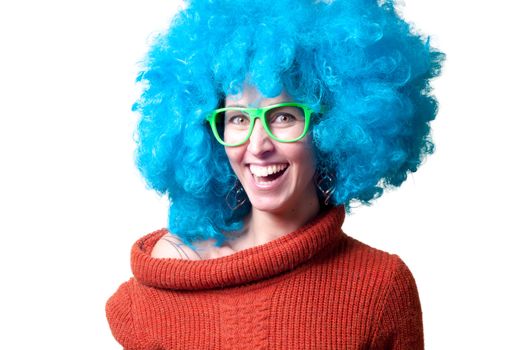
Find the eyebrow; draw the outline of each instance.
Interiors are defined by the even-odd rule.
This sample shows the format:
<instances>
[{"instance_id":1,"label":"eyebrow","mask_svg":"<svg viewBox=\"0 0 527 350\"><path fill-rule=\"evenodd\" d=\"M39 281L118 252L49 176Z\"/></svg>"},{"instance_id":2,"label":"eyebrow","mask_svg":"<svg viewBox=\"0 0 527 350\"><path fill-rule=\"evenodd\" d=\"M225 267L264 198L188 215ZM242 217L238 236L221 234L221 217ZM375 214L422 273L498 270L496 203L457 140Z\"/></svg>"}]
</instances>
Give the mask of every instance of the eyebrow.
<instances>
[{"instance_id":1,"label":"eyebrow","mask_svg":"<svg viewBox=\"0 0 527 350\"><path fill-rule=\"evenodd\" d=\"M270 106L271 106L282 103L283 102L275 102L277 103L272 103L268 105L260 107L254 107L248 106L237 104L229 105L225 105L225 107L229 107L244 108L264 108Z\"/></svg>"},{"instance_id":2,"label":"eyebrow","mask_svg":"<svg viewBox=\"0 0 527 350\"><path fill-rule=\"evenodd\" d=\"M248 107L241 105L236 104L232 105L225 105L225 107L233 107L244 108L248 108Z\"/></svg>"},{"instance_id":3,"label":"eyebrow","mask_svg":"<svg viewBox=\"0 0 527 350\"><path fill-rule=\"evenodd\" d=\"M227 106L227 104L226 103L226 107L230 107L245 108L259 108L254 106L257 105L262 101L262 97L258 97L257 99L247 106L240 105L238 104Z\"/></svg>"}]
</instances>

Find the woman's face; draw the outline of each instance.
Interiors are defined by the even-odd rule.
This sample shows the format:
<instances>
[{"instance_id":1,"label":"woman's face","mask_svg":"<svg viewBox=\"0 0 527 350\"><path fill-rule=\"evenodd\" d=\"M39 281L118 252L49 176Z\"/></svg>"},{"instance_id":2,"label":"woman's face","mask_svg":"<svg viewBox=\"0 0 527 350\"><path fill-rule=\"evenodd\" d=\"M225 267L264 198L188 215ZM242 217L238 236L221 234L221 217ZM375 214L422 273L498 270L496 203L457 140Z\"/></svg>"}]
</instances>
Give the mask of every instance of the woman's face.
<instances>
[{"instance_id":1,"label":"woman's face","mask_svg":"<svg viewBox=\"0 0 527 350\"><path fill-rule=\"evenodd\" d=\"M291 143L282 143L271 139L264 129L260 120L256 119L253 131L249 139L245 144L235 147L224 147L231 166L246 192L254 210L258 210L278 214L284 214L296 210L301 206L318 200L313 179L315 171L315 163L310 133L299 141ZM254 87L245 85L241 95L227 95L226 100L226 107L261 107L284 102L293 102L285 91L273 98L266 98Z\"/></svg>"}]
</instances>

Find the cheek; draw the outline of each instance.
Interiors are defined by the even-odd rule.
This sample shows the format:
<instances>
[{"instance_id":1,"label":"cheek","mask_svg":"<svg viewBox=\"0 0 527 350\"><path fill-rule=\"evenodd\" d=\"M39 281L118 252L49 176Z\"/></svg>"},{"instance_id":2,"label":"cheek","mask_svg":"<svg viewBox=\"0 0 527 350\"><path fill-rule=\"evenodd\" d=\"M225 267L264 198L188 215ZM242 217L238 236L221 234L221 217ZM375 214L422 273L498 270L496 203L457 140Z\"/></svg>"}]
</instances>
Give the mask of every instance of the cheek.
<instances>
[{"instance_id":1,"label":"cheek","mask_svg":"<svg viewBox=\"0 0 527 350\"><path fill-rule=\"evenodd\" d=\"M310 169L310 173L313 174L315 173L316 169L315 150L312 141L311 137L310 136L307 140L306 145L305 143L304 151L306 166Z\"/></svg>"},{"instance_id":2,"label":"cheek","mask_svg":"<svg viewBox=\"0 0 527 350\"><path fill-rule=\"evenodd\" d=\"M307 144L298 143L289 145L295 147L288 149L286 153L289 155L289 159L297 165L298 172L298 176L304 178L311 178L315 171L315 159L313 150L311 145Z\"/></svg>"},{"instance_id":3,"label":"cheek","mask_svg":"<svg viewBox=\"0 0 527 350\"><path fill-rule=\"evenodd\" d=\"M241 163L243 159L243 149L240 147L228 147L230 148L225 148L225 151L230 163L232 169L236 172L241 168Z\"/></svg>"},{"instance_id":4,"label":"cheek","mask_svg":"<svg viewBox=\"0 0 527 350\"><path fill-rule=\"evenodd\" d=\"M307 155L303 161L301 165L301 174L304 182L309 182L313 179L316 169L315 163L314 159L312 155Z\"/></svg>"}]
</instances>

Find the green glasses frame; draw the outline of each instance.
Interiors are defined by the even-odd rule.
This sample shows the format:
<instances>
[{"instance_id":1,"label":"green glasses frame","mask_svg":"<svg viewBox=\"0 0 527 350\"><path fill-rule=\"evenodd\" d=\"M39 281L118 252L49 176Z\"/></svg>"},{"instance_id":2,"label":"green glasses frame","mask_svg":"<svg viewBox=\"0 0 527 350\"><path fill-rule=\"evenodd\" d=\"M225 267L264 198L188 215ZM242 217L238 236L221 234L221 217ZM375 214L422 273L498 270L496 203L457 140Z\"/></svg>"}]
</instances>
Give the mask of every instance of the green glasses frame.
<instances>
[{"instance_id":1,"label":"green glasses frame","mask_svg":"<svg viewBox=\"0 0 527 350\"><path fill-rule=\"evenodd\" d=\"M208 115L206 119L209 123L214 135L219 143L227 147L235 147L246 143L252 134L256 119L260 119L265 131L273 140L284 143L293 143L303 138L308 132L310 123L311 115L314 111L309 106L305 104L294 102L286 102L284 103L275 104L259 108L229 107L220 108L213 111ZM282 140L273 135L267 123L265 116L266 112L277 107L294 107L301 108L304 113L304 118L305 122L304 129L301 135L291 140ZM249 115L250 123L247 136L241 141L236 143L226 143L221 138L216 127L215 119L218 113L226 112L227 111L242 111Z\"/></svg>"}]
</instances>

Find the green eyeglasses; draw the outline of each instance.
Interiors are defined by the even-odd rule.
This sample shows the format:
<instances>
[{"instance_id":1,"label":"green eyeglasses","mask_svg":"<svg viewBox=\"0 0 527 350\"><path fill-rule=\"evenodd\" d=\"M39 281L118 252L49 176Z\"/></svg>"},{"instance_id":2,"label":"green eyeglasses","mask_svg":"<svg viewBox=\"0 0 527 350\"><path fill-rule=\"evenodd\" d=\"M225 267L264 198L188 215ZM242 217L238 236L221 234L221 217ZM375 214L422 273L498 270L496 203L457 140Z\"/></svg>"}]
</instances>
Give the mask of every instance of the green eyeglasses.
<instances>
[{"instance_id":1,"label":"green eyeglasses","mask_svg":"<svg viewBox=\"0 0 527 350\"><path fill-rule=\"evenodd\" d=\"M305 104L293 102L286 102L259 108L227 107L214 110L206 118L210 125L214 135L220 144L229 147L234 147L244 144L250 137L254 128L256 118L261 120L264 129L271 138L279 142L290 143L295 142L301 139L306 135L309 128L310 121L313 110Z\"/></svg>"}]
</instances>

